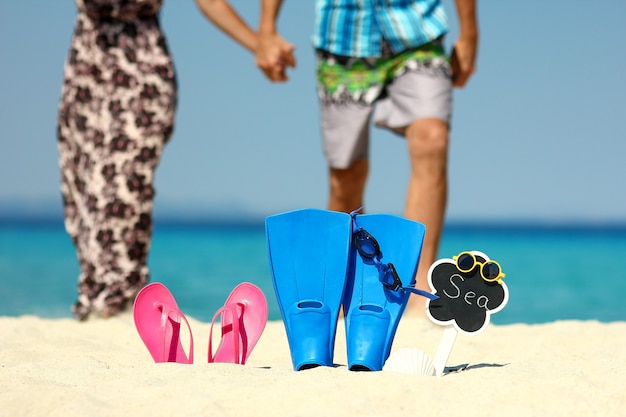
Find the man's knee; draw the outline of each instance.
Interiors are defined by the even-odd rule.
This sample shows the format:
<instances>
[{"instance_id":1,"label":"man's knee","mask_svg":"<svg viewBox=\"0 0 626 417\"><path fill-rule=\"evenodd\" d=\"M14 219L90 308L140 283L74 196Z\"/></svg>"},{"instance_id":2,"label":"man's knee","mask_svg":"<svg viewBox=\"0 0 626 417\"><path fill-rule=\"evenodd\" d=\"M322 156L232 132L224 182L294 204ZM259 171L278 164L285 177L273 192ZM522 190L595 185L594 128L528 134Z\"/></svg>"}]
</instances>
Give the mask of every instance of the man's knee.
<instances>
[{"instance_id":1,"label":"man's knee","mask_svg":"<svg viewBox=\"0 0 626 417\"><path fill-rule=\"evenodd\" d=\"M429 157L446 157L448 148L448 143L449 131L447 122L437 119L422 119L416 121L407 127L406 132L406 138L410 153L412 158Z\"/></svg>"}]
</instances>

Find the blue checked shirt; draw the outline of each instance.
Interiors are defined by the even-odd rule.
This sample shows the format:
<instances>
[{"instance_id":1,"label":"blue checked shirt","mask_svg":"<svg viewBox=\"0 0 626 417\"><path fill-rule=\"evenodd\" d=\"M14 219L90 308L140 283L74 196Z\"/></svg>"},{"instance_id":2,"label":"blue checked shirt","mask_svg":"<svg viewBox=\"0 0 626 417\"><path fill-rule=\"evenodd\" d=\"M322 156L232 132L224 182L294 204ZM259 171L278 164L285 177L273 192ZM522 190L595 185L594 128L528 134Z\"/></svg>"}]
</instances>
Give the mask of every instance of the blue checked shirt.
<instances>
[{"instance_id":1,"label":"blue checked shirt","mask_svg":"<svg viewBox=\"0 0 626 417\"><path fill-rule=\"evenodd\" d=\"M315 48L324 50L336 55L355 57L380 57L382 48L382 39L386 41L392 52L397 53L423 45L445 34L448 30L447 18L440 0L316 0L315 9L315 25L312 40Z\"/></svg>"}]
</instances>

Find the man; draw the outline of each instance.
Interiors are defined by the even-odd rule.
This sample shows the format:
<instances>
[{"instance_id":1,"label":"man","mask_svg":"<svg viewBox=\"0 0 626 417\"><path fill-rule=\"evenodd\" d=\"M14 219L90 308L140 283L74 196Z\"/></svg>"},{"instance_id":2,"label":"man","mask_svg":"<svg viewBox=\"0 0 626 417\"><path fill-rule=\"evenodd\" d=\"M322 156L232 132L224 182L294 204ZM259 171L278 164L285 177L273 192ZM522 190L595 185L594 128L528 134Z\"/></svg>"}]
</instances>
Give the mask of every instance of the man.
<instances>
[{"instance_id":1,"label":"man","mask_svg":"<svg viewBox=\"0 0 626 417\"><path fill-rule=\"evenodd\" d=\"M362 206L369 167L368 160L369 125L372 115L377 126L386 128L406 139L411 168L404 213L405 217L425 224L427 230L417 275L417 288L427 289L427 270L436 259L442 230L447 199L447 163L452 87L463 87L474 70L478 40L478 27L476 15L476 0L454 0L459 22L459 34L449 60L444 54L443 37L448 30L447 19L440 0L315 0L315 26L312 41L317 54L317 77L324 151L329 165L330 194L328 205L329 210L349 212ZM256 64L272 82L287 81L286 68L295 67L294 48L277 33L276 24L282 0L262 0ZM424 297L412 297L408 311L423 310Z\"/></svg>"}]
</instances>

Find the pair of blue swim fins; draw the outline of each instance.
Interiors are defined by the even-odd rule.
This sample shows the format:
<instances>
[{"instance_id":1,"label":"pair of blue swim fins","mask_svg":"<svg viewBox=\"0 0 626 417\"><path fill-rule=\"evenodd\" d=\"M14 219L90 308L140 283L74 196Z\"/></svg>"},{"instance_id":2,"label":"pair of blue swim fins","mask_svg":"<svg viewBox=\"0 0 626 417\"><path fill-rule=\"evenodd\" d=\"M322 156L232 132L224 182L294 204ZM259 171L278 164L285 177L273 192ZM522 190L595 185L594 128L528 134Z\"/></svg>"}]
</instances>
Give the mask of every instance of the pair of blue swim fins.
<instances>
[{"instance_id":1,"label":"pair of blue swim fins","mask_svg":"<svg viewBox=\"0 0 626 417\"><path fill-rule=\"evenodd\" d=\"M317 209L301 209L267 217L265 223L270 265L275 292L286 331L294 369L298 371L318 366L333 366L335 335L340 309L343 304L346 333L348 368L354 371L380 371L389 355L399 321L412 292L431 298L437 297L415 289L414 279L421 252L425 229L424 225L396 216L384 214L350 214Z\"/></svg>"}]
</instances>

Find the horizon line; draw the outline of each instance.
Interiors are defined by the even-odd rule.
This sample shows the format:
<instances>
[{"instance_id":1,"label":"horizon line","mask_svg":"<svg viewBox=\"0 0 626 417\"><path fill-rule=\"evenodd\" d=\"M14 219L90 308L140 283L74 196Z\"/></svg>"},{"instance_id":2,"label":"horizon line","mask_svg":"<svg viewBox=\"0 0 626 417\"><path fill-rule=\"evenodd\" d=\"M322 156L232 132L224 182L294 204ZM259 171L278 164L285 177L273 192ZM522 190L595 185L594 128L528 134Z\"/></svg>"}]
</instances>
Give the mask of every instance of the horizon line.
<instances>
[{"instance_id":1,"label":"horizon line","mask_svg":"<svg viewBox=\"0 0 626 417\"><path fill-rule=\"evenodd\" d=\"M464 230L510 231L552 230L556 231L579 230L589 230L626 233L626 220L557 219L544 219L521 218L495 219L465 218L450 218L445 221L443 229ZM265 216L259 214L255 215L220 215L215 213L201 216L177 215L162 215L155 217L153 223L155 227L210 228L247 228L264 227ZM63 227L64 220L62 216L57 214L37 215L23 213L12 215L0 212L0 227L14 226L51 227L59 226Z\"/></svg>"},{"instance_id":2,"label":"horizon line","mask_svg":"<svg viewBox=\"0 0 626 417\"><path fill-rule=\"evenodd\" d=\"M552 216L541 217L537 216L482 217L478 216L448 216L445 220L444 227L462 228L513 229L595 229L618 230L626 231L626 218L605 218L579 217L573 216L556 218ZM204 210L199 206L190 209L188 204L186 209L176 208L166 203L153 210L154 225L163 226L248 226L263 225L266 217L277 213L268 213L246 209L239 205L236 210L228 209L223 206ZM63 215L61 203L43 199L36 200L18 199L9 200L0 198L0 225L20 224L25 225L44 225L63 224ZM384 213L395 215L401 216L401 213Z\"/></svg>"}]
</instances>

